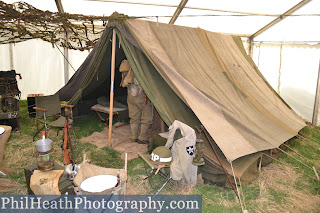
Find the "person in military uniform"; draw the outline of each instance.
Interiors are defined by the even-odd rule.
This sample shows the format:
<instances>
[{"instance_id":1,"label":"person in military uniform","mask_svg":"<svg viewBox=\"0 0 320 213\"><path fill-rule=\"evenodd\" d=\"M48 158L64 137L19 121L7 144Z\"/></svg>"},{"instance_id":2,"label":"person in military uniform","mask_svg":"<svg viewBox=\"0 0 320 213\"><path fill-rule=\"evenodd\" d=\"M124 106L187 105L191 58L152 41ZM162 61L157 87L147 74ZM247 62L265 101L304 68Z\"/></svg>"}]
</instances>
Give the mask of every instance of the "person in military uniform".
<instances>
[{"instance_id":1,"label":"person in military uniform","mask_svg":"<svg viewBox=\"0 0 320 213\"><path fill-rule=\"evenodd\" d=\"M135 77L131 68L128 61L124 59L121 64L119 70L122 74L122 78L121 87L127 87L128 94L127 99L129 113L131 130L132 136L132 140L141 144L148 144L148 132L151 126L153 119L153 111L151 103L148 99L144 91ZM140 128L140 133L139 131Z\"/></svg>"}]
</instances>

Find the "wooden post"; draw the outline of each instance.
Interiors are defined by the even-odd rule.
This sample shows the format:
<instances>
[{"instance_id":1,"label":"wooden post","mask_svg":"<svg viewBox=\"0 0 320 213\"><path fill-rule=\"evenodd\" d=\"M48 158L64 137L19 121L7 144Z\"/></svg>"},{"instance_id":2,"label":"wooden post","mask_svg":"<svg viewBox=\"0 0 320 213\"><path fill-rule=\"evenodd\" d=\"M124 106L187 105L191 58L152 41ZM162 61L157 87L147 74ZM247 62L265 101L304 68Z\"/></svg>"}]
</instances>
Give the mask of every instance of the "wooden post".
<instances>
[{"instance_id":1,"label":"wooden post","mask_svg":"<svg viewBox=\"0 0 320 213\"><path fill-rule=\"evenodd\" d=\"M115 66L115 57L116 39L116 33L115 29L113 29L112 46L112 50L111 67L111 77L110 94L110 105L109 122L109 128L108 143L108 147L111 147L111 137L112 131L113 113L113 107L114 89L114 84Z\"/></svg>"},{"instance_id":2,"label":"wooden post","mask_svg":"<svg viewBox=\"0 0 320 213\"><path fill-rule=\"evenodd\" d=\"M125 163L124 170L127 171L127 153L125 153Z\"/></svg>"}]
</instances>

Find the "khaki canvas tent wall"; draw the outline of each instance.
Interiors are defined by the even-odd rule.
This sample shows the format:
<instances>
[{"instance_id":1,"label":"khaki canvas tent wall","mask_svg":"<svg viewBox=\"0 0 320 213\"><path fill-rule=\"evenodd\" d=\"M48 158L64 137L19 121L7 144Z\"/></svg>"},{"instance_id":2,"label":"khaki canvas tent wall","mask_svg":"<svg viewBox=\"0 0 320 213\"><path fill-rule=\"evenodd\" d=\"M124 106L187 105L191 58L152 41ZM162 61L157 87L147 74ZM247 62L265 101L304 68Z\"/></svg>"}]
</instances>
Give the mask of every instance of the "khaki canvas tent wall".
<instances>
[{"instance_id":1,"label":"khaki canvas tent wall","mask_svg":"<svg viewBox=\"0 0 320 213\"><path fill-rule=\"evenodd\" d=\"M236 177L241 177L243 182L248 182L254 179L254 175L247 174L257 174L257 164L262 155L261 152L279 147L283 143L296 135L305 125L304 121L286 104L268 84L245 51L240 38L206 31L199 28L192 28L133 19L109 23L98 43L79 69L64 88L59 91L60 98L73 104L91 106L85 102L94 99L103 94L108 96L110 87L111 48L112 28L117 32L116 65L117 69L123 59L127 58L138 80L161 117L169 127L175 119L183 122L194 128L202 124L210 135L219 157L229 174L233 175L233 170ZM224 175L208 142L205 140L204 154L206 163L201 169L205 175L205 179L217 180ZM125 91L119 85L120 74L116 68L115 97L120 93Z\"/></svg>"}]
</instances>

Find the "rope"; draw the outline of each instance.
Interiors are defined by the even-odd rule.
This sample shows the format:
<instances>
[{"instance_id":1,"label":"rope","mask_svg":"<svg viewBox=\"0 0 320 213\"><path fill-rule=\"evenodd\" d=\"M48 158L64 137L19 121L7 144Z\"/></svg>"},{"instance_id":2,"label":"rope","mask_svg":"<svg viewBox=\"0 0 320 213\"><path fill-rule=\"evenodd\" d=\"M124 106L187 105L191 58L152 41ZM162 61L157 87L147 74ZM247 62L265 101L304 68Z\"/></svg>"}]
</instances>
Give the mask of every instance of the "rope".
<instances>
[{"instance_id":1,"label":"rope","mask_svg":"<svg viewBox=\"0 0 320 213\"><path fill-rule=\"evenodd\" d=\"M304 137L300 135L297 135L298 137L302 139L302 141L310 142L313 143L313 141L311 141ZM312 147L317 150L319 150L319 147L316 147L309 143L308 145Z\"/></svg>"},{"instance_id":2,"label":"rope","mask_svg":"<svg viewBox=\"0 0 320 213\"><path fill-rule=\"evenodd\" d=\"M313 169L312 168L301 161L295 158L291 155L283 150L279 148L276 148L279 150L285 154L286 154L295 160L307 167L311 169L312 171Z\"/></svg>"},{"instance_id":3,"label":"rope","mask_svg":"<svg viewBox=\"0 0 320 213\"><path fill-rule=\"evenodd\" d=\"M276 161L289 167L294 169L303 174L309 177L310 178L315 179L313 180L319 181L319 180L311 176L296 168L292 166L291 165L281 161L275 158L271 157L271 156L264 153L262 154Z\"/></svg>"},{"instance_id":4,"label":"rope","mask_svg":"<svg viewBox=\"0 0 320 213\"><path fill-rule=\"evenodd\" d=\"M309 162L310 163L315 164L312 162L307 158L295 150L285 144L283 144L283 145L292 151L297 154L305 160Z\"/></svg>"},{"instance_id":5,"label":"rope","mask_svg":"<svg viewBox=\"0 0 320 213\"><path fill-rule=\"evenodd\" d=\"M236 188L238 193L238 196L242 211L244 212L243 204L242 203L240 194L238 186L235 175L234 171L231 160L229 163L230 163L234 179Z\"/></svg>"},{"instance_id":6,"label":"rope","mask_svg":"<svg viewBox=\"0 0 320 213\"><path fill-rule=\"evenodd\" d=\"M240 178L239 177L239 181L241 193L243 201L244 209L248 209L246 207L244 196L244 195L241 182Z\"/></svg>"},{"instance_id":7,"label":"rope","mask_svg":"<svg viewBox=\"0 0 320 213\"><path fill-rule=\"evenodd\" d=\"M55 45L59 51L63 56L64 58L68 63L74 71L75 73L76 71L69 61L68 58L65 57L65 56L58 46L55 44Z\"/></svg>"},{"instance_id":8,"label":"rope","mask_svg":"<svg viewBox=\"0 0 320 213\"><path fill-rule=\"evenodd\" d=\"M314 130L318 133L320 134L320 131L313 125L309 125L310 128Z\"/></svg>"},{"instance_id":9,"label":"rope","mask_svg":"<svg viewBox=\"0 0 320 213\"><path fill-rule=\"evenodd\" d=\"M312 141L318 144L320 143L320 141L308 136L309 135L307 135L303 133L299 133L302 135Z\"/></svg>"}]
</instances>

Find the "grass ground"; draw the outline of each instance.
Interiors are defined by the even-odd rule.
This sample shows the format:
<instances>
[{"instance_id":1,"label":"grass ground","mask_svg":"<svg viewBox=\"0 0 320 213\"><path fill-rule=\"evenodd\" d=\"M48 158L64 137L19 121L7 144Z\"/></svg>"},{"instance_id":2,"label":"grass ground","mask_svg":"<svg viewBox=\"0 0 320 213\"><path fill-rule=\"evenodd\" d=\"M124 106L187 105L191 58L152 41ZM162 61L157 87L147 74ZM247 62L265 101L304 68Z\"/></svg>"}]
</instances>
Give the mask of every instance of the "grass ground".
<instances>
[{"instance_id":1,"label":"grass ground","mask_svg":"<svg viewBox=\"0 0 320 213\"><path fill-rule=\"evenodd\" d=\"M314 179L316 176L312 169L313 165L320 173L320 141L320 130L310 126L301 131L300 135L307 139L297 137L290 140L284 150L289 154L282 154L278 159L268 166L263 167L256 180L249 184L242 186L243 191L242 202L240 203L232 189L217 186L211 183L200 184L193 188L173 189L170 187L166 187L160 192L163 194L201 194L203 201L203 212L242 212L241 206L251 212L259 212L263 213L268 212L304 212L308 213L313 212L320 212L320 182ZM19 184L21 186L6 194L27 194L27 190L25 180L23 168L37 161L33 155L34 147L32 136L35 131L34 118L27 118L27 105L26 101L20 101L21 109L21 127L19 131L12 133L6 145L3 166L15 169L16 173L8 175L8 178ZM91 164L105 167L116 168L122 168L124 164L119 153L109 148L98 149L93 144L77 142L74 146L75 159L76 163L81 163L85 153ZM147 184L140 184L140 180L146 175L147 168L144 162L140 159L134 159L128 162L128 194L153 194L162 185L164 180L158 176L153 177ZM75 119L76 133L77 139L91 135L95 131L100 131L104 128L103 124L99 122L95 114L90 114L87 116ZM62 142L61 137L57 137L55 131L50 131L49 138L53 140L55 150L52 157L57 162L62 162L63 156L63 152L60 147Z\"/></svg>"}]
</instances>

